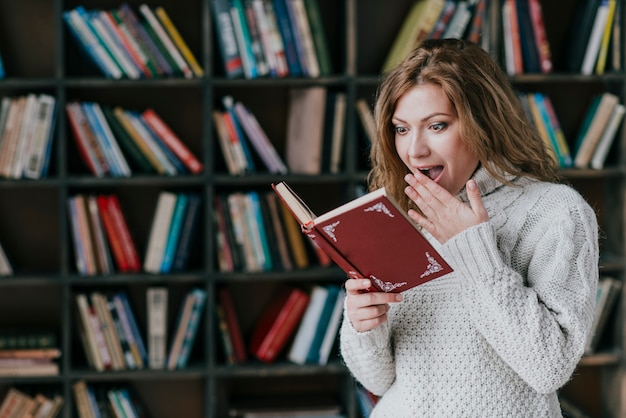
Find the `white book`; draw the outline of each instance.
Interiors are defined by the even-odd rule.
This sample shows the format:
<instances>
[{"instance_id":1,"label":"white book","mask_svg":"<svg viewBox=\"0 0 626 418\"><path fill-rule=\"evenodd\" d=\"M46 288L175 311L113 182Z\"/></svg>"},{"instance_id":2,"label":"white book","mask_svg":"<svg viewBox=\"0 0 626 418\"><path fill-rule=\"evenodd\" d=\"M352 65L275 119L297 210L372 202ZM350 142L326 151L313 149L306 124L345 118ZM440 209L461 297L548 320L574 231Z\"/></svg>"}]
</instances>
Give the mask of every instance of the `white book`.
<instances>
[{"instance_id":1,"label":"white book","mask_svg":"<svg viewBox=\"0 0 626 418\"><path fill-rule=\"evenodd\" d=\"M301 37L305 55L306 65L307 76L314 78L320 76L320 69L319 64L307 13L303 0L288 0L288 7L293 7L293 11L296 18L297 32Z\"/></svg>"},{"instance_id":2,"label":"white book","mask_svg":"<svg viewBox=\"0 0 626 418\"><path fill-rule=\"evenodd\" d=\"M319 320L327 298L328 292L327 288L316 284L311 290L310 299L297 330L292 344L288 353L287 358L291 361L297 364L305 364L309 349L317 330Z\"/></svg>"},{"instance_id":3,"label":"white book","mask_svg":"<svg viewBox=\"0 0 626 418\"><path fill-rule=\"evenodd\" d=\"M581 69L581 73L585 75L590 75L593 73L600 48L603 34L606 26L609 13L609 0L602 0L601 4L598 7L585 52Z\"/></svg>"},{"instance_id":4,"label":"white book","mask_svg":"<svg viewBox=\"0 0 626 418\"><path fill-rule=\"evenodd\" d=\"M590 163L591 168L596 169L603 169L607 155L614 140L618 129L626 111L626 107L622 104L618 103L615 107L605 128L593 154Z\"/></svg>"},{"instance_id":5,"label":"white book","mask_svg":"<svg viewBox=\"0 0 626 418\"><path fill-rule=\"evenodd\" d=\"M86 295L81 293L76 295L75 298L77 304L82 337L86 354L88 358L90 358L96 371L104 371L105 359L102 358L102 353L98 347L98 343L95 332L94 325L91 318L89 303Z\"/></svg>"},{"instance_id":6,"label":"white book","mask_svg":"<svg viewBox=\"0 0 626 418\"><path fill-rule=\"evenodd\" d=\"M347 106L347 98L345 93L337 93L335 97L335 105L333 121L333 126L331 142L331 150L329 171L334 174L339 173L341 161L343 154L345 135L346 114Z\"/></svg>"},{"instance_id":7,"label":"white book","mask_svg":"<svg viewBox=\"0 0 626 418\"><path fill-rule=\"evenodd\" d=\"M149 368L154 369L163 369L166 364L167 348L166 350L167 338L168 287L149 287L146 292L148 352Z\"/></svg>"},{"instance_id":8,"label":"white book","mask_svg":"<svg viewBox=\"0 0 626 418\"><path fill-rule=\"evenodd\" d=\"M31 145L30 151L26 158L23 174L25 178L37 179L41 177L44 166L44 162L49 158L50 147L52 139L53 122L53 118L55 111L56 101L55 97L47 94L40 94L37 99L39 103L37 110L34 124L33 141Z\"/></svg>"},{"instance_id":9,"label":"white book","mask_svg":"<svg viewBox=\"0 0 626 418\"><path fill-rule=\"evenodd\" d=\"M94 54L102 65L106 74L115 79L119 79L123 77L123 72L118 65L108 53L100 42L82 14L78 10L80 9L74 9L67 12L66 13L68 23L75 29L76 33L80 36L82 41L88 49L92 50Z\"/></svg>"},{"instance_id":10,"label":"white book","mask_svg":"<svg viewBox=\"0 0 626 418\"><path fill-rule=\"evenodd\" d=\"M130 168L108 123L106 119L99 103L97 102L93 102L92 107L94 114L111 149L111 152L117 166L120 170L121 174L126 177L130 177L132 173Z\"/></svg>"},{"instance_id":11,"label":"white book","mask_svg":"<svg viewBox=\"0 0 626 418\"><path fill-rule=\"evenodd\" d=\"M89 13L89 18L93 28L111 53L118 64L122 69L126 76L132 79L139 79L141 76L141 72L129 58L121 45L116 39L116 34L112 32L108 26L108 22L103 19L99 11Z\"/></svg>"},{"instance_id":12,"label":"white book","mask_svg":"<svg viewBox=\"0 0 626 418\"><path fill-rule=\"evenodd\" d=\"M168 236L177 197L175 193L163 191L159 195L148 239L148 243L144 263L144 271L152 273L160 273L162 261Z\"/></svg>"},{"instance_id":13,"label":"white book","mask_svg":"<svg viewBox=\"0 0 626 418\"><path fill-rule=\"evenodd\" d=\"M165 30L162 26L153 12L147 4L143 4L138 7L139 9L148 22L175 62L182 72L185 78L193 78L193 72L174 44Z\"/></svg>"}]
</instances>

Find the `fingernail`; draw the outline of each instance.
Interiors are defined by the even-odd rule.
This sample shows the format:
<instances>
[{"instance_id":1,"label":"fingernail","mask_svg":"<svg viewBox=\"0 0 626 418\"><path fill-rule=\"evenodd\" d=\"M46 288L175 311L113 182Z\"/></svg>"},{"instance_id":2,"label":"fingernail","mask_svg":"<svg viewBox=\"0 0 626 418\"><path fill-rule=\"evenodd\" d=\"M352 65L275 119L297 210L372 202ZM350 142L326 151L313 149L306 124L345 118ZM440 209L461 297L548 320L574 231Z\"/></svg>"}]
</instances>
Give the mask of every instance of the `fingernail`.
<instances>
[{"instance_id":1,"label":"fingernail","mask_svg":"<svg viewBox=\"0 0 626 418\"><path fill-rule=\"evenodd\" d=\"M364 286L362 287L368 288L372 285L371 284L369 280L363 280L362 284Z\"/></svg>"},{"instance_id":2,"label":"fingernail","mask_svg":"<svg viewBox=\"0 0 626 418\"><path fill-rule=\"evenodd\" d=\"M412 175L410 174L406 174L404 178L405 180L405 181L409 182L411 179Z\"/></svg>"},{"instance_id":3,"label":"fingernail","mask_svg":"<svg viewBox=\"0 0 626 418\"><path fill-rule=\"evenodd\" d=\"M400 302L401 300L402 302L403 298L402 294L396 294L396 298L395 296L396 301Z\"/></svg>"},{"instance_id":4,"label":"fingernail","mask_svg":"<svg viewBox=\"0 0 626 418\"><path fill-rule=\"evenodd\" d=\"M469 180L467 183L467 188L470 190L475 190L476 188L476 184L474 180Z\"/></svg>"}]
</instances>

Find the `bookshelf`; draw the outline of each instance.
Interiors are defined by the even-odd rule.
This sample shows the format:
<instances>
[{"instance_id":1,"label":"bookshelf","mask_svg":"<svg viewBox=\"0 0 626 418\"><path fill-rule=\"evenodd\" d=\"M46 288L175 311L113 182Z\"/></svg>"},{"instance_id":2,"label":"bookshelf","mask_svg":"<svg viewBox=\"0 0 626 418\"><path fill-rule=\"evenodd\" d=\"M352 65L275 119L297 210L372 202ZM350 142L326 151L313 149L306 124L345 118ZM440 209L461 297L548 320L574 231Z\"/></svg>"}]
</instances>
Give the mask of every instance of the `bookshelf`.
<instances>
[{"instance_id":1,"label":"bookshelf","mask_svg":"<svg viewBox=\"0 0 626 418\"><path fill-rule=\"evenodd\" d=\"M62 12L85 3L74 0L25 0L0 3L0 47L7 75L0 83L0 96L14 96L34 92L55 95L60 109L70 100L88 100L138 109L153 108L203 162L206 169L199 175L174 176L138 175L128 178L94 178L81 162L63 112L57 120L49 177L37 181L0 179L0 241L11 258L16 275L0 278L0 326L41 324L57 328L63 352L60 376L40 378L0 379L0 396L13 385L33 393L61 394L66 401L60 417L78 417L71 385L80 378L97 385L129 384L136 389L153 417L223 417L238 400L260 397L310 395L331 395L337 399L347 417L360 417L354 383L334 350L328 366L294 365L283 358L269 365L253 361L237 366L225 365L214 315L218 286L228 286L233 294L244 334L249 333L264 304L280 284L342 283L344 276L337 268L312 267L288 272L220 273L217 265L211 202L220 193L253 190L269 190L269 183L285 179L320 213L355 196L355 188L364 184L367 171L367 147L354 104L359 98L373 103L381 65L413 1L343 0L319 0L333 68L332 74L317 79L293 78L228 79L222 69L211 13L211 0L147 2L152 6L164 6L206 73L201 79L165 78L146 80L106 80L83 55L62 22ZM149 370L98 373L89 368L75 325L74 295L85 291L125 289L145 331L145 292L152 285L165 285L170 291L170 329L185 292L196 285L207 291L207 300L188 368L173 371ZM265 173L241 176L228 176L210 114L228 93L251 109L283 157L289 88L319 85L346 93L348 106L344 156L340 174L276 176ZM83 277L76 273L66 201L74 193L118 193L139 254L143 260L157 197L162 190L198 192L204 201L197 240L190 257L189 268L181 274L156 275L144 273ZM597 209L602 229L601 273L624 279L624 202L625 130L620 129L605 170L563 170L563 179L578 188ZM593 417L616 417L626 414L626 400L622 399L624 356L624 298L611 316L603 354L585 358L563 393ZM520 90L545 92L552 98L566 136L571 145L588 102L594 94L607 90L626 100L626 74L609 72L602 76L584 76L568 73L556 64L554 74L524 74L511 77ZM575 7L542 0L548 36L554 55L567 48L567 29ZM499 36L499 2L492 0L490 7L492 53L502 58ZM101 0L90 2L88 8L115 8L121 1ZM129 0L134 9L144 2Z\"/></svg>"}]
</instances>

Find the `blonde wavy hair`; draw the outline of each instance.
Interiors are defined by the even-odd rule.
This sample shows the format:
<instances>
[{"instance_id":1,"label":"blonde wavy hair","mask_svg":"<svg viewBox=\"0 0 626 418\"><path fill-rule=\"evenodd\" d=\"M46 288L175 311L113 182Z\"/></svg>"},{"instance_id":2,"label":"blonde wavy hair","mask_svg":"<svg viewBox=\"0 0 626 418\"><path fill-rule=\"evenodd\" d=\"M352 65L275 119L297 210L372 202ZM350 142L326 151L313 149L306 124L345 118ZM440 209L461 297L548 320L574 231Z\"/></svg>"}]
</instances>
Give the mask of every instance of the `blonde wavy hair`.
<instances>
[{"instance_id":1,"label":"blonde wavy hair","mask_svg":"<svg viewBox=\"0 0 626 418\"><path fill-rule=\"evenodd\" d=\"M558 180L558 164L529 120L506 74L490 55L476 44L456 39L425 40L412 51L399 65L383 76L378 92L374 111L378 136L373 140L370 156L371 169L368 179L369 190L373 190L384 186L407 210L411 205L403 191L407 183L402 179L409 171L396 152L394 129L391 121L398 101L404 94L417 85L432 84L439 86L448 98L459 119L462 140L466 147L478 157L481 166L485 167L493 176L506 183L505 174L533 177L537 179L554 182Z\"/></svg>"}]
</instances>

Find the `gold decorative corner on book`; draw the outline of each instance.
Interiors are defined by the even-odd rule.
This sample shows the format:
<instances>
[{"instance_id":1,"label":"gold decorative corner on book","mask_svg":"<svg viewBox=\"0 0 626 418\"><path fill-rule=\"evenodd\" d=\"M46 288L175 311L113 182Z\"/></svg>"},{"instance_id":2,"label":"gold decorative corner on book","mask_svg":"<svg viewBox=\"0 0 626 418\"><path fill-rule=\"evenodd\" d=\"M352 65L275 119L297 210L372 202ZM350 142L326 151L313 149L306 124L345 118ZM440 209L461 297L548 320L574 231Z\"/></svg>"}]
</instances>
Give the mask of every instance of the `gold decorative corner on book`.
<instances>
[{"instance_id":1,"label":"gold decorative corner on book","mask_svg":"<svg viewBox=\"0 0 626 418\"><path fill-rule=\"evenodd\" d=\"M386 282L372 275L370 275L370 277L376 284L380 290L386 292L390 292L407 284L407 282L399 282L395 283L391 282Z\"/></svg>"},{"instance_id":2,"label":"gold decorative corner on book","mask_svg":"<svg viewBox=\"0 0 626 418\"><path fill-rule=\"evenodd\" d=\"M443 268L439 262L427 252L425 254L429 262L427 269L420 277L421 278L427 277L431 274L439 272L443 270Z\"/></svg>"}]
</instances>

